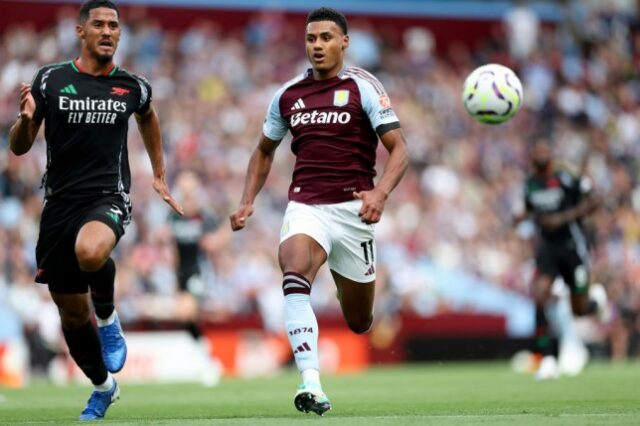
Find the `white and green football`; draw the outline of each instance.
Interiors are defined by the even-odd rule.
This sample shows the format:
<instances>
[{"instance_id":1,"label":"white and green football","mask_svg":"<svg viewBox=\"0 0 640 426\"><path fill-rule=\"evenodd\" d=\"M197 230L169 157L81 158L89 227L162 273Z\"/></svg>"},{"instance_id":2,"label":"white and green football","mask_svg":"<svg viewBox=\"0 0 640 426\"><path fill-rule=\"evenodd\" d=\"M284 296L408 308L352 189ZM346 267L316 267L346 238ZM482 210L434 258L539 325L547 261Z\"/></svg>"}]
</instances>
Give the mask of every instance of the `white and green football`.
<instances>
[{"instance_id":1,"label":"white and green football","mask_svg":"<svg viewBox=\"0 0 640 426\"><path fill-rule=\"evenodd\" d=\"M465 108L472 117L481 123L492 124L498 124L503 123L513 118L520 108L523 101L523 91L521 82L514 72L508 67L498 64L487 64L477 68L466 78L462 95L462 101Z\"/></svg>"}]
</instances>

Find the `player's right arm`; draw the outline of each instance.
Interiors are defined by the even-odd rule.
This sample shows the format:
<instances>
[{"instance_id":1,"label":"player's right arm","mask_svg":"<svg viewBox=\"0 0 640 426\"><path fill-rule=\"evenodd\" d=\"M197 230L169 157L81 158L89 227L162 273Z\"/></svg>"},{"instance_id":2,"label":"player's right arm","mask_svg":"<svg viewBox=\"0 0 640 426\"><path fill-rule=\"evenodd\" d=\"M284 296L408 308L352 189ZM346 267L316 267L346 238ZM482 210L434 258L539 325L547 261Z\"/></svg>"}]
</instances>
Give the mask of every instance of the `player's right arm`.
<instances>
[{"instance_id":1,"label":"player's right arm","mask_svg":"<svg viewBox=\"0 0 640 426\"><path fill-rule=\"evenodd\" d=\"M20 112L17 120L10 130L9 135L9 146L11 151L16 155L22 155L29 151L34 142L40 127L40 122L33 119L36 108L36 104L33 96L31 92L31 84L22 83L20 87Z\"/></svg>"},{"instance_id":2,"label":"player's right arm","mask_svg":"<svg viewBox=\"0 0 640 426\"><path fill-rule=\"evenodd\" d=\"M230 216L231 227L234 232L245 227L247 218L251 216L253 212L253 202L265 183L272 165L275 151L280 141L272 140L263 134L260 139L259 143L252 155L249 162L242 196L240 206L237 211Z\"/></svg>"}]
</instances>

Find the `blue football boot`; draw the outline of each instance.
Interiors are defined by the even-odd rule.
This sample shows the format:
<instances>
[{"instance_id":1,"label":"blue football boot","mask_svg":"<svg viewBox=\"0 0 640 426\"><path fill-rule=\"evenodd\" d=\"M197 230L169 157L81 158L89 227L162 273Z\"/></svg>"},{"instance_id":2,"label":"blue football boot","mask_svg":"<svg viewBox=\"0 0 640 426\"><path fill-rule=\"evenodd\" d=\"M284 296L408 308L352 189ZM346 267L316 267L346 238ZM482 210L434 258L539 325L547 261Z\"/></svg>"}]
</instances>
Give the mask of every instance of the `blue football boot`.
<instances>
[{"instance_id":1,"label":"blue football boot","mask_svg":"<svg viewBox=\"0 0 640 426\"><path fill-rule=\"evenodd\" d=\"M116 312L114 310L115 318L113 323L107 326L98 326L98 331L102 347L102 354L103 360L108 371L112 373L117 373L123 368L127 354L127 348L120 322Z\"/></svg>"},{"instance_id":2,"label":"blue football boot","mask_svg":"<svg viewBox=\"0 0 640 426\"><path fill-rule=\"evenodd\" d=\"M118 385L114 378L112 389L104 392L94 390L91 395L87 403L87 405L80 415L79 420L83 421L98 420L102 419L110 405L114 403L119 398L120 390Z\"/></svg>"}]
</instances>

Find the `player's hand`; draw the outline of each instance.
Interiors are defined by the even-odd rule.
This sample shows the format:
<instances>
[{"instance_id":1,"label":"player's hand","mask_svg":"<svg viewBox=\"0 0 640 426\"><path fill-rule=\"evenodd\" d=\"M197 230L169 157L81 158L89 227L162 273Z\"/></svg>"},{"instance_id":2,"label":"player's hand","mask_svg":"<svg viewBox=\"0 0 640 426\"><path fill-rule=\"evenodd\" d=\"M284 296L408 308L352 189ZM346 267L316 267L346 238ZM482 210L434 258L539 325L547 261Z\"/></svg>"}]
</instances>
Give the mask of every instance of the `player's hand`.
<instances>
[{"instance_id":1,"label":"player's hand","mask_svg":"<svg viewBox=\"0 0 640 426\"><path fill-rule=\"evenodd\" d=\"M560 212L561 213L556 213L544 214L539 217L537 221L540 226L547 230L552 231L557 229L567 223L566 218L564 214Z\"/></svg>"},{"instance_id":2,"label":"player's hand","mask_svg":"<svg viewBox=\"0 0 640 426\"><path fill-rule=\"evenodd\" d=\"M182 216L184 215L184 211L182 207L178 203L170 194L168 187L163 177L154 177L153 188L173 210L177 213Z\"/></svg>"},{"instance_id":3,"label":"player's hand","mask_svg":"<svg viewBox=\"0 0 640 426\"><path fill-rule=\"evenodd\" d=\"M25 118L32 121L35 111L35 107L36 108L34 99L31 93L31 84L21 83L20 88L20 114L21 118Z\"/></svg>"},{"instance_id":4,"label":"player's hand","mask_svg":"<svg viewBox=\"0 0 640 426\"><path fill-rule=\"evenodd\" d=\"M243 229L246 224L247 219L253 214L253 205L243 205L234 213L230 217L230 222L232 231L237 231Z\"/></svg>"},{"instance_id":5,"label":"player's hand","mask_svg":"<svg viewBox=\"0 0 640 426\"><path fill-rule=\"evenodd\" d=\"M359 215L364 223L369 224L373 224L379 222L383 211L387 196L382 190L375 188L368 191L352 192L355 199L363 200Z\"/></svg>"}]
</instances>

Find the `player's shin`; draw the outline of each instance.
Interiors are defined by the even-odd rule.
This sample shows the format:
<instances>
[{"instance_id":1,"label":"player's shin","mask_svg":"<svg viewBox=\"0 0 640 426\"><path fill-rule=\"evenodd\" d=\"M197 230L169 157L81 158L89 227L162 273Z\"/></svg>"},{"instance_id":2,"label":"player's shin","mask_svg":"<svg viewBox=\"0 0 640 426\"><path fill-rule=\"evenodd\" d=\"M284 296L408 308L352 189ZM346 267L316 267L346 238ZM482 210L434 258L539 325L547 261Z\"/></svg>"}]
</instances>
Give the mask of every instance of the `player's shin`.
<instances>
[{"instance_id":1,"label":"player's shin","mask_svg":"<svg viewBox=\"0 0 640 426\"><path fill-rule=\"evenodd\" d=\"M535 333L534 352L537 353L543 357L545 356L552 355L551 339L548 320L544 305L536 304L535 311Z\"/></svg>"},{"instance_id":2,"label":"player's shin","mask_svg":"<svg viewBox=\"0 0 640 426\"><path fill-rule=\"evenodd\" d=\"M97 318L101 320L107 320L114 313L114 284L116 268L113 259L109 258L105 263L101 269L95 272L87 273L87 278L89 282L91 291L91 297Z\"/></svg>"},{"instance_id":3,"label":"player's shin","mask_svg":"<svg viewBox=\"0 0 640 426\"><path fill-rule=\"evenodd\" d=\"M113 373L119 372L123 367L126 360L127 353L127 349L121 325L116 311L114 307L114 283L116 267L114 262L110 257L99 271L90 273L86 273L90 285L92 301L94 305L100 340L102 347L102 354L107 370Z\"/></svg>"},{"instance_id":4,"label":"player's shin","mask_svg":"<svg viewBox=\"0 0 640 426\"><path fill-rule=\"evenodd\" d=\"M292 272L285 272L283 282L283 291L285 298L285 310L284 315L287 334L295 359L296 364L303 377L304 384L320 388L319 375L319 366L317 345L318 339L318 326L316 318L310 303L311 284L303 275Z\"/></svg>"},{"instance_id":5,"label":"player's shin","mask_svg":"<svg viewBox=\"0 0 640 426\"><path fill-rule=\"evenodd\" d=\"M557 360L553 353L554 349L552 345L549 322L546 311L549 302L543 304L537 303L535 316L536 324L535 346L534 351L538 355L539 363L534 377L538 380L556 379L560 373Z\"/></svg>"},{"instance_id":6,"label":"player's shin","mask_svg":"<svg viewBox=\"0 0 640 426\"><path fill-rule=\"evenodd\" d=\"M560 373L571 376L575 376L581 372L587 364L589 357L588 350L580 338L576 329L574 322L570 304L566 297L558 297L548 303L546 311L551 325L559 339L558 364Z\"/></svg>"},{"instance_id":7,"label":"player's shin","mask_svg":"<svg viewBox=\"0 0 640 426\"><path fill-rule=\"evenodd\" d=\"M563 297L552 299L546 306L545 311L550 325L554 332L558 336L560 343L567 342L573 342L580 341L574 322L570 304L567 298Z\"/></svg>"},{"instance_id":8,"label":"player's shin","mask_svg":"<svg viewBox=\"0 0 640 426\"><path fill-rule=\"evenodd\" d=\"M71 356L83 372L91 381L95 385L102 385L108 380L108 373L102 358L101 345L95 328L91 322L87 322L86 324L78 328L74 328L70 329L63 326L63 334Z\"/></svg>"},{"instance_id":9,"label":"player's shin","mask_svg":"<svg viewBox=\"0 0 640 426\"><path fill-rule=\"evenodd\" d=\"M310 303L311 284L303 275L292 272L285 272L283 280L283 290L285 298L285 310L284 314L288 338L293 351L297 367L301 373L303 383L299 386L294 398L294 405L296 409L304 413L313 412L321 416L327 411L331 409L331 404L321 388L319 373L318 348L318 324Z\"/></svg>"}]
</instances>

